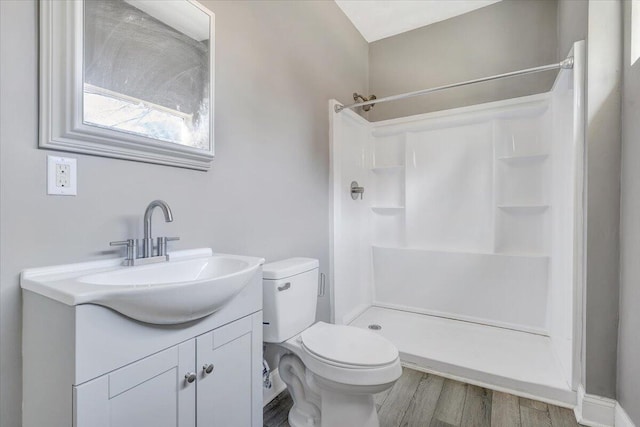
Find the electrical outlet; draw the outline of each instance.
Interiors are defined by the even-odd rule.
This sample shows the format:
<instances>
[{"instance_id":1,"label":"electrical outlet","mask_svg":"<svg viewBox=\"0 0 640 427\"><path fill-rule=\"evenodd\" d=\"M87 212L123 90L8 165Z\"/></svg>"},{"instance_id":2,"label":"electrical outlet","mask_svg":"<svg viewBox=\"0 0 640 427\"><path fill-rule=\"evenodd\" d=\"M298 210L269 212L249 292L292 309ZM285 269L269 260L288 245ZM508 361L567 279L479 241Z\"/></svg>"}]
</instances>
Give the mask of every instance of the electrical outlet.
<instances>
[{"instance_id":1,"label":"electrical outlet","mask_svg":"<svg viewBox=\"0 0 640 427\"><path fill-rule=\"evenodd\" d=\"M48 156L48 186L48 194L53 195L77 195L77 160L72 158L68 158L53 156Z\"/></svg>"},{"instance_id":2,"label":"electrical outlet","mask_svg":"<svg viewBox=\"0 0 640 427\"><path fill-rule=\"evenodd\" d=\"M56 187L61 188L69 188L70 184L70 172L71 168L69 164L61 163L56 163L56 177L55 175L56 181Z\"/></svg>"}]
</instances>

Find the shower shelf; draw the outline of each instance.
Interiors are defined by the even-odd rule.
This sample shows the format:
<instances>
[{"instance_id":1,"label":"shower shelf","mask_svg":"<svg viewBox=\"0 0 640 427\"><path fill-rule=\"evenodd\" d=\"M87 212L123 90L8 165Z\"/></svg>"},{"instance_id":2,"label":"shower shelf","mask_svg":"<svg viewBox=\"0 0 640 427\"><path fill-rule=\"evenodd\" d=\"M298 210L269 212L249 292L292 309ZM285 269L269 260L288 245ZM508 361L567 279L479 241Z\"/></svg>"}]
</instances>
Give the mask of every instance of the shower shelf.
<instances>
[{"instance_id":1,"label":"shower shelf","mask_svg":"<svg viewBox=\"0 0 640 427\"><path fill-rule=\"evenodd\" d=\"M498 205L497 207L502 210L509 212L509 211L514 212L530 212L534 213L538 212L542 212L548 209L550 205L546 205L540 204L542 205Z\"/></svg>"},{"instance_id":2,"label":"shower shelf","mask_svg":"<svg viewBox=\"0 0 640 427\"><path fill-rule=\"evenodd\" d=\"M516 251L512 250L510 251L496 251L494 255L509 256L517 257L532 258L549 258L549 253L536 252Z\"/></svg>"},{"instance_id":3,"label":"shower shelf","mask_svg":"<svg viewBox=\"0 0 640 427\"><path fill-rule=\"evenodd\" d=\"M389 165L387 166L382 166L372 167L371 170L375 173L397 172L401 171L406 167L403 165Z\"/></svg>"},{"instance_id":4,"label":"shower shelf","mask_svg":"<svg viewBox=\"0 0 640 427\"><path fill-rule=\"evenodd\" d=\"M542 161L548 158L548 154L542 153L538 154L523 155L509 156L504 156L498 157L498 160L503 161L509 163L514 163Z\"/></svg>"},{"instance_id":5,"label":"shower shelf","mask_svg":"<svg viewBox=\"0 0 640 427\"><path fill-rule=\"evenodd\" d=\"M406 208L403 206L371 206L371 209L373 212L385 214L400 212L404 210Z\"/></svg>"},{"instance_id":6,"label":"shower shelf","mask_svg":"<svg viewBox=\"0 0 640 427\"><path fill-rule=\"evenodd\" d=\"M450 249L442 249L416 246L398 245L394 245L372 244L373 249L408 251L421 252L433 252L449 254L470 255L493 256L513 257L530 258L549 258L549 254L542 252L508 250L491 252L491 251L458 250Z\"/></svg>"}]
</instances>

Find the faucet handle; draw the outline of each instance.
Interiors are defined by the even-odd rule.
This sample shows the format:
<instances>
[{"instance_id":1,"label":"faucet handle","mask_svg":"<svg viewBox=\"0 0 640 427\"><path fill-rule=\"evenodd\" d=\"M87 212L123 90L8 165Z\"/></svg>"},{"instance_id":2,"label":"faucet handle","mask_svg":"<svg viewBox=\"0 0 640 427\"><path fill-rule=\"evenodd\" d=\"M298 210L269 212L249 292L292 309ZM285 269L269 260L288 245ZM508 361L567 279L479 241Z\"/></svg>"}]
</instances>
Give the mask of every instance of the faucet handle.
<instances>
[{"instance_id":1,"label":"faucet handle","mask_svg":"<svg viewBox=\"0 0 640 427\"><path fill-rule=\"evenodd\" d=\"M158 251L157 255L160 256L166 256L167 254L167 243L170 241L176 241L181 239L178 237L158 237L157 240L157 251Z\"/></svg>"},{"instance_id":2,"label":"faucet handle","mask_svg":"<svg viewBox=\"0 0 640 427\"><path fill-rule=\"evenodd\" d=\"M114 241L110 242L110 246L126 246L126 251L127 255L124 263L127 265L131 265L135 259L137 255L137 245L135 239L129 239L122 241Z\"/></svg>"}]
</instances>

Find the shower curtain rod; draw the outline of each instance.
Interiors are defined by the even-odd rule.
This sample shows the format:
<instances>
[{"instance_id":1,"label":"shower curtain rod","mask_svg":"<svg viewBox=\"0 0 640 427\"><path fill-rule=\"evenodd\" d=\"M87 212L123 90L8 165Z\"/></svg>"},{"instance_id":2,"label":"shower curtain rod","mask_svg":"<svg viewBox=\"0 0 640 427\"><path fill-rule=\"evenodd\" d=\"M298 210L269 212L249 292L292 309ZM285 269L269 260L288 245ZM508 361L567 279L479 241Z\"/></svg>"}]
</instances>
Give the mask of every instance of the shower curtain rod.
<instances>
[{"instance_id":1,"label":"shower curtain rod","mask_svg":"<svg viewBox=\"0 0 640 427\"><path fill-rule=\"evenodd\" d=\"M569 57L558 63L510 72L502 74L470 80L462 82L437 87L380 98L364 102L354 103L346 106L338 105L334 107L336 114L345 109L349 109L364 106L403 99L422 95L451 88L504 78L516 76L557 69L573 69L574 61L573 57Z\"/></svg>"}]
</instances>

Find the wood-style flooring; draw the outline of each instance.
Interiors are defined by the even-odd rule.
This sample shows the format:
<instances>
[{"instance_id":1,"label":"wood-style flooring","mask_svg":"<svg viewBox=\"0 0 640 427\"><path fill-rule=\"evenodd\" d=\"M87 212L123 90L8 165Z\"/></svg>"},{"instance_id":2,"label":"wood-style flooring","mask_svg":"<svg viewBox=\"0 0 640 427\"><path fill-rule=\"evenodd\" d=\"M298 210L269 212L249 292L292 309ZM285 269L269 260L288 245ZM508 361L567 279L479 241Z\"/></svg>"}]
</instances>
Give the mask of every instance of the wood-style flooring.
<instances>
[{"instance_id":1,"label":"wood-style flooring","mask_svg":"<svg viewBox=\"0 0 640 427\"><path fill-rule=\"evenodd\" d=\"M379 394L375 398L381 427L481 427L485 426L500 427L578 427L573 411L544 403L507 394L413 370L404 367L402 376L391 389ZM264 427L289 427L287 419L289 410L293 403L286 389L264 408Z\"/></svg>"}]
</instances>

